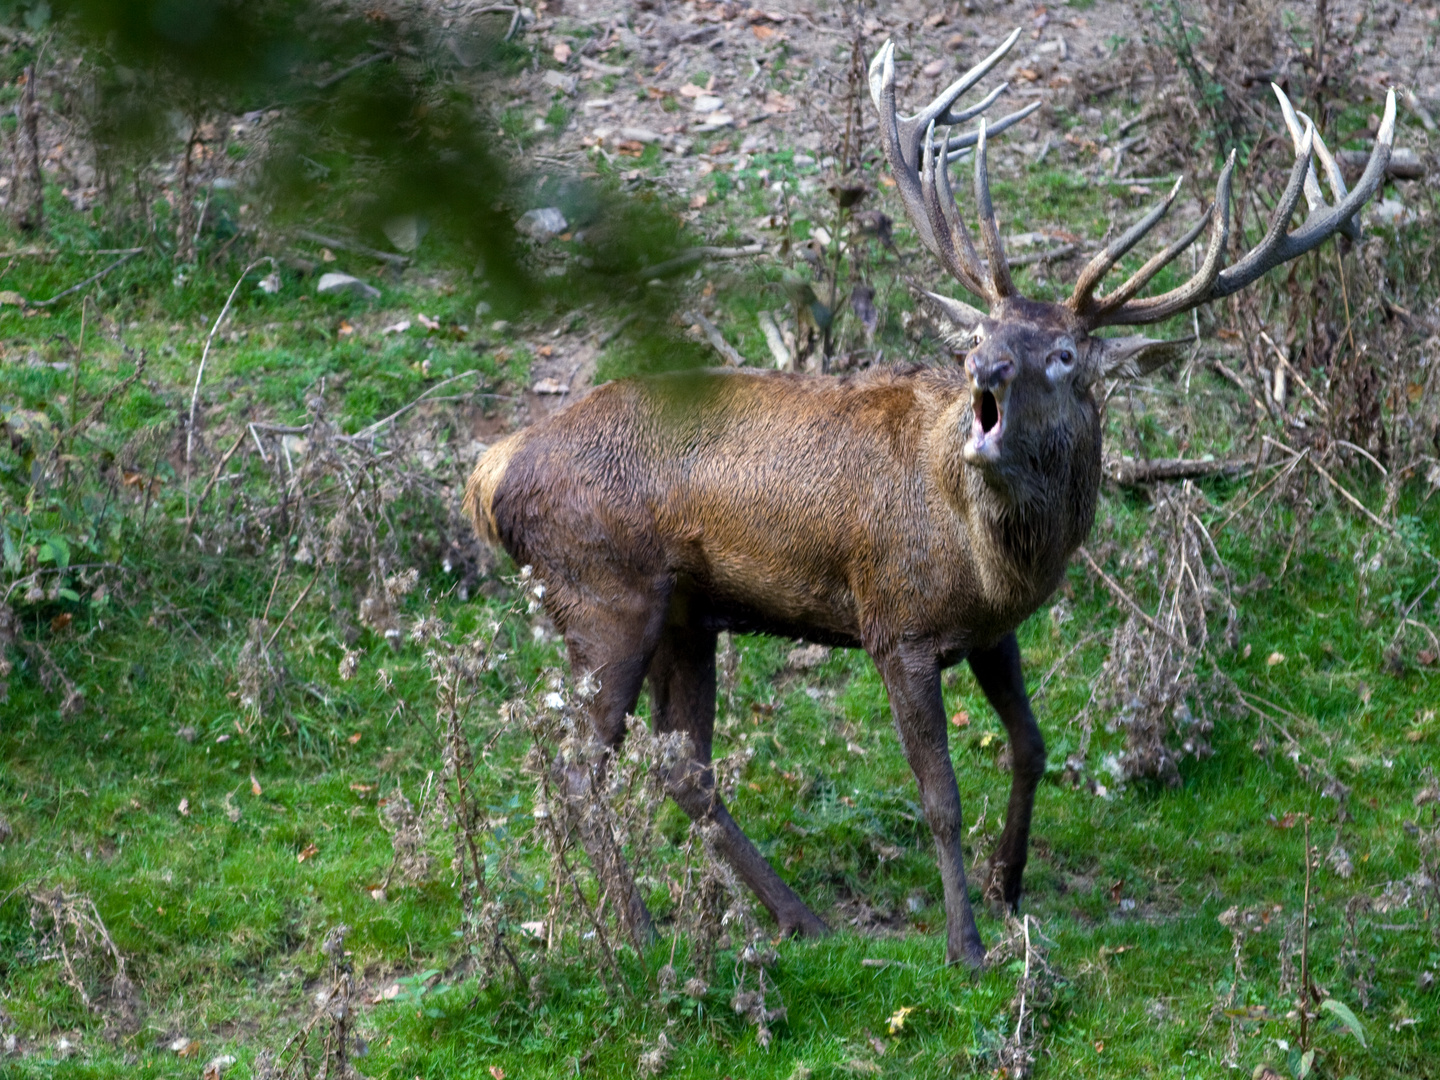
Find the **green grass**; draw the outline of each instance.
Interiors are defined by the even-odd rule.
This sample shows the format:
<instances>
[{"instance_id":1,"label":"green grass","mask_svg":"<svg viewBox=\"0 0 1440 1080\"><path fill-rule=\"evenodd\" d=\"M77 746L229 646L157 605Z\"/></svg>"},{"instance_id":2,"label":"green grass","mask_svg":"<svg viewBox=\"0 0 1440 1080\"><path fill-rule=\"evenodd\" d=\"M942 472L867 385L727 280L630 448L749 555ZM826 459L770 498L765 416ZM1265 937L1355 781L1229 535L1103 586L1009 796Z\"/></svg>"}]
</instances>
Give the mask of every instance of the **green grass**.
<instances>
[{"instance_id":1,"label":"green grass","mask_svg":"<svg viewBox=\"0 0 1440 1080\"><path fill-rule=\"evenodd\" d=\"M763 851L839 932L823 942L780 942L772 980L787 1012L767 1049L729 1004L736 960L723 954L703 1001L655 992L669 940L644 957L622 949L626 988L612 1000L580 950L516 946L536 986L480 985L463 970L447 837L433 836L434 877L371 899L392 858L376 805L398 787L415 800L442 761L434 730L434 690L421 648L358 629L359 671L347 682L337 672L364 581L329 584L300 601L280 640L289 674L280 702L257 720L238 701L237 657L273 586L275 549L179 552L184 503L173 421L187 406L199 350L240 266L196 270L181 289L165 259L145 257L107 277L86 310L82 408L148 356L146 378L114 402L77 451L93 462L107 453L162 478L147 515L137 491L55 487L42 505L15 504L29 477L24 447L0 450L13 536L61 535L80 556L123 567L108 598L18 604L24 638L41 641L89 701L79 718L66 717L32 661L17 664L0 717L0 812L14 832L0 850L0 1036L15 1034L26 1056L0 1058L4 1076L192 1076L212 1055L234 1053L243 1072L307 1018L326 965L319 943L340 922L367 995L357 1018L370 1050L357 1064L366 1076L558 1077L627 1075L662 1032L676 1048L666 1076L794 1077L991 1075L993 1049L1013 1028L1014 961L975 976L943 966L943 914L931 843L873 664L843 650L803 675L785 669L790 642L740 638L734 681L722 701L717 750L750 749L732 809ZM1294 1075L1299 1032L1281 985L1280 936L1304 904L1302 815L1313 817L1311 962L1316 981L1360 1017L1367 1045L1326 1017L1316 1023L1316 1076L1439 1078L1440 994L1423 976L1440 970L1434 897L1390 910L1351 905L1415 876L1434 808L1413 805L1440 740L1435 668L1386 665L1398 614L1429 582L1440 541L1440 504L1407 487L1397 508L1408 542L1388 541L1326 487L1311 487L1313 518L1283 577L1279 569L1297 523L1283 506L1261 525L1237 518L1216 539L1238 585L1273 580L1242 597L1237 647L1216 650L1223 670L1244 690L1268 701L1303 755L1291 761L1277 729L1228 701L1214 702L1214 756L1183 762L1181 787L1114 783L1100 764L1125 741L1099 714L1088 761L1107 794L1065 784L1062 765L1082 737L1075 719L1105 675L1106 640L1125 612L1082 567L1061 587L1069 618L1042 609L1019 632L1031 687L1068 654L1036 703L1052 764L1039 792L1025 906L1051 940L1059 987L1043 1021L1038 1077L1221 1076L1233 1026L1241 1071L1267 1061ZM211 432L253 419L298 423L323 379L333 420L352 432L408 403L438 378L474 370L476 391L510 396L527 384L532 357L521 333L493 331L468 284L414 274L396 283L343 251L333 264L382 288L380 301L321 298L291 269L274 297L245 284L209 362L202 399ZM110 1039L32 932L26 892L50 884L92 897L145 999L139 1030ZM66 426L73 380L82 309L62 303L47 318L0 307L0 401ZM1158 454L1232 451L1246 436L1230 385L1197 369L1194 426L1176 423L1174 376L1110 405L1111 445ZM946 678L946 710L971 717L951 738L967 820L980 851L999 831L1009 779L996 769L1002 731L964 668ZM490 741L502 702L536 693L563 655L513 615L503 629L506 659L488 678L471 719L476 745ZM17 259L2 284L28 297L47 297L92 272L87 246L119 246L113 233L62 218L52 260ZM505 566L467 603L432 556L404 614L437 613L459 638L511 606ZM707 270L733 341L763 364L754 313L779 306L778 272L731 264ZM523 835L533 827L522 740L505 735L490 745L478 782L493 818ZM1046 204L1046 220L1086 220L1086 236L1104 232L1096 194L1045 171L1018 180L1006 197ZM1090 550L1113 550L1109 571L1144 543L1151 509L1143 498L1107 492ZM621 337L601 357L606 378L655 365L655 352ZM1282 909L1243 943L1237 980L1226 909ZM676 874L684 818L673 805L662 811L658 874ZM1250 493L1249 481L1207 481L1212 529ZM448 988L371 1004L392 979L434 970ZM903 306L892 256L865 254L891 309ZM750 178L719 210L736 221L767 207ZM891 315L876 338L891 357L924 353ZM257 457L236 458L237 486L258 498L270 490ZM381 336L378 329L421 310L447 331ZM883 931L855 929L846 920L865 907L893 916ZM274 604L282 612L299 598L306 575L284 575ZM1385 494L1357 472L1342 478L1372 508ZM1323 859L1338 840L1354 863L1346 880ZM201 1042L198 1062L166 1049L180 1035ZM1343 821L1321 772L1349 787ZM1154 606L1154 583L1132 572L1137 601ZM441 443L469 435L440 413ZM981 932L993 943L1004 925L982 911Z\"/></svg>"}]
</instances>

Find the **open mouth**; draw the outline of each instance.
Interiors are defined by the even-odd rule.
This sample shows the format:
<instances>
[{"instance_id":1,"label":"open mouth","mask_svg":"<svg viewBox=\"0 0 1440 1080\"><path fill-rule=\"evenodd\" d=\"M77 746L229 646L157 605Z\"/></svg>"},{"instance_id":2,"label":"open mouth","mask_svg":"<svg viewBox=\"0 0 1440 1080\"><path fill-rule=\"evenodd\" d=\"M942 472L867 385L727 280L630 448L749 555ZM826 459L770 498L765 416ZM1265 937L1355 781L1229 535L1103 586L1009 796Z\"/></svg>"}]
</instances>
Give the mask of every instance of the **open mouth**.
<instances>
[{"instance_id":1,"label":"open mouth","mask_svg":"<svg viewBox=\"0 0 1440 1080\"><path fill-rule=\"evenodd\" d=\"M998 403L993 393L989 389L981 392L978 416L983 434L991 432L1000 423L1000 412Z\"/></svg>"},{"instance_id":2,"label":"open mouth","mask_svg":"<svg viewBox=\"0 0 1440 1080\"><path fill-rule=\"evenodd\" d=\"M1000 387L998 391L976 388L972 390L973 425L968 457L993 460L1000 454L1001 441L1005 427L1006 387Z\"/></svg>"}]
</instances>

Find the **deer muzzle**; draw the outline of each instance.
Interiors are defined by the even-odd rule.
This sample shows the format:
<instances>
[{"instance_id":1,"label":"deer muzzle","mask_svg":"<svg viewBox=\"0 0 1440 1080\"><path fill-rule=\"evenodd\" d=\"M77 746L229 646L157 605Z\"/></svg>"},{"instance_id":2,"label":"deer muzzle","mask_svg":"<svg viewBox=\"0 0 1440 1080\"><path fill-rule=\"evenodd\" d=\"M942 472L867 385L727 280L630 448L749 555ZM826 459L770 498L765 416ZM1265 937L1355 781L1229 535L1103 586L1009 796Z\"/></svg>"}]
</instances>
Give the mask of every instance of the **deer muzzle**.
<instances>
[{"instance_id":1,"label":"deer muzzle","mask_svg":"<svg viewBox=\"0 0 1440 1080\"><path fill-rule=\"evenodd\" d=\"M993 363L980 362L967 365L972 381L972 436L965 448L965 458L973 464L982 464L997 461L1002 449L1002 442L1006 426L1006 409L1009 390L1016 371L1016 365L1008 359Z\"/></svg>"}]
</instances>

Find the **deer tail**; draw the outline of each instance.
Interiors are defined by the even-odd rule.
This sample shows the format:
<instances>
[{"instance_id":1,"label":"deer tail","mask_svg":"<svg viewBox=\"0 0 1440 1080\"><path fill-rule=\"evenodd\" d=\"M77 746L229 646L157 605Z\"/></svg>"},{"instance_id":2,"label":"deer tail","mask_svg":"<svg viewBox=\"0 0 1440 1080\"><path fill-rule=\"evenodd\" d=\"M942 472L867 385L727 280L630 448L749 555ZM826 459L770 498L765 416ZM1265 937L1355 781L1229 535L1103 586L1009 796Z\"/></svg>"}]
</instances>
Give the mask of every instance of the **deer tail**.
<instances>
[{"instance_id":1,"label":"deer tail","mask_svg":"<svg viewBox=\"0 0 1440 1080\"><path fill-rule=\"evenodd\" d=\"M494 498L512 458L522 444L527 433L522 430L511 434L492 445L481 457L469 478L463 500L463 507L471 519L478 535L492 545L500 546L501 542L493 509Z\"/></svg>"}]
</instances>

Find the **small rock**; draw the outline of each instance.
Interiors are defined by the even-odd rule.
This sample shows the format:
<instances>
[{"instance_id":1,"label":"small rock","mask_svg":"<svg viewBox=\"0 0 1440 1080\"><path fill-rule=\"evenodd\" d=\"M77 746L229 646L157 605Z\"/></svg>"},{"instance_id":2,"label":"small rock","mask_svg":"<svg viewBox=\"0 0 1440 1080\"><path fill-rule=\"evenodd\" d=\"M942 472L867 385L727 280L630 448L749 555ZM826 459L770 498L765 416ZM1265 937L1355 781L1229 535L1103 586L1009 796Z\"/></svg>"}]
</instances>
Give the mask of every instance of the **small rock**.
<instances>
[{"instance_id":1,"label":"small rock","mask_svg":"<svg viewBox=\"0 0 1440 1080\"><path fill-rule=\"evenodd\" d=\"M177 737L188 743L194 743L198 736L198 732L196 728L190 725L185 725L176 732Z\"/></svg>"},{"instance_id":2,"label":"small rock","mask_svg":"<svg viewBox=\"0 0 1440 1080\"><path fill-rule=\"evenodd\" d=\"M378 299L381 295L380 290L350 275L336 272L327 272L321 276L316 288L318 294L341 294L349 292L370 299Z\"/></svg>"},{"instance_id":3,"label":"small rock","mask_svg":"<svg viewBox=\"0 0 1440 1080\"><path fill-rule=\"evenodd\" d=\"M714 131L735 125L735 118L730 114L722 112L710 113L705 122L692 129L698 133L702 133Z\"/></svg>"},{"instance_id":4,"label":"small rock","mask_svg":"<svg viewBox=\"0 0 1440 1080\"><path fill-rule=\"evenodd\" d=\"M555 379L547 378L537 381L532 387L532 392L538 395L560 395L566 393L568 389L567 384Z\"/></svg>"},{"instance_id":5,"label":"small rock","mask_svg":"<svg viewBox=\"0 0 1440 1080\"><path fill-rule=\"evenodd\" d=\"M577 76L567 75L559 71L548 70L541 76L543 84L559 91L568 96L575 93L578 83Z\"/></svg>"},{"instance_id":6,"label":"small rock","mask_svg":"<svg viewBox=\"0 0 1440 1080\"><path fill-rule=\"evenodd\" d=\"M831 648L818 644L808 644L791 650L787 656L787 667L793 670L802 671L808 671L824 663L830 656Z\"/></svg>"},{"instance_id":7,"label":"small rock","mask_svg":"<svg viewBox=\"0 0 1440 1080\"><path fill-rule=\"evenodd\" d=\"M1414 216L1406 206L1398 199L1386 199L1373 206L1371 214L1373 220L1384 225L1397 227L1408 223L1414 220Z\"/></svg>"},{"instance_id":8,"label":"small rock","mask_svg":"<svg viewBox=\"0 0 1440 1080\"><path fill-rule=\"evenodd\" d=\"M516 230L529 236L537 242L543 243L566 231L568 226L563 213L555 207L533 209L526 212L516 223Z\"/></svg>"},{"instance_id":9,"label":"small rock","mask_svg":"<svg viewBox=\"0 0 1440 1080\"><path fill-rule=\"evenodd\" d=\"M724 102L722 98L712 95L702 95L695 98L694 103L694 111L698 113L711 113L720 110L723 106Z\"/></svg>"},{"instance_id":10,"label":"small rock","mask_svg":"<svg viewBox=\"0 0 1440 1080\"><path fill-rule=\"evenodd\" d=\"M939 75L945 70L946 62L942 59L935 59L925 65L922 70L924 75L928 77L934 77Z\"/></svg>"},{"instance_id":11,"label":"small rock","mask_svg":"<svg viewBox=\"0 0 1440 1080\"><path fill-rule=\"evenodd\" d=\"M647 144L661 142L661 135L649 129L641 127L621 127L618 132L618 138L622 141L635 141Z\"/></svg>"},{"instance_id":12,"label":"small rock","mask_svg":"<svg viewBox=\"0 0 1440 1080\"><path fill-rule=\"evenodd\" d=\"M224 1054L211 1059L204 1067L202 1074L202 1080L220 1080L224 1070L235 1063L237 1059L234 1055Z\"/></svg>"},{"instance_id":13,"label":"small rock","mask_svg":"<svg viewBox=\"0 0 1440 1080\"><path fill-rule=\"evenodd\" d=\"M399 251L408 253L414 251L428 230L428 222L415 214L397 216L386 221L383 226L383 231L394 247Z\"/></svg>"}]
</instances>

